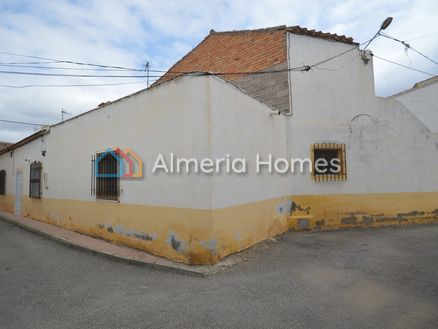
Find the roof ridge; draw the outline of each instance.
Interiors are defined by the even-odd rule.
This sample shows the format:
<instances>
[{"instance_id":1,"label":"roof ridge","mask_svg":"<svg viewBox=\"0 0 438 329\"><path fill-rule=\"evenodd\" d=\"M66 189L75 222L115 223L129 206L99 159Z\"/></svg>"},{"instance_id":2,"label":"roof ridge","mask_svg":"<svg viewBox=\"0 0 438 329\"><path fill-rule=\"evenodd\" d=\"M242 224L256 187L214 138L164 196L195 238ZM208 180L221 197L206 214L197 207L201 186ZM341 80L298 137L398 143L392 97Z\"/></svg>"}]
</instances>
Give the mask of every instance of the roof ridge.
<instances>
[{"instance_id":1,"label":"roof ridge","mask_svg":"<svg viewBox=\"0 0 438 329\"><path fill-rule=\"evenodd\" d=\"M249 33L256 33L271 32L284 30L288 29L286 25L279 25L277 26L265 28L251 29L233 30L229 31L216 31L213 29L210 30L210 34L230 34Z\"/></svg>"},{"instance_id":2,"label":"roof ridge","mask_svg":"<svg viewBox=\"0 0 438 329\"><path fill-rule=\"evenodd\" d=\"M320 31L318 31L314 29L310 29L296 25L294 26L288 26L286 29L288 32L301 35L305 35L322 38L326 39L330 39L334 41L344 42L345 43L356 44L353 39L352 37L348 37L344 35L339 35L335 33L326 32Z\"/></svg>"},{"instance_id":3,"label":"roof ridge","mask_svg":"<svg viewBox=\"0 0 438 329\"><path fill-rule=\"evenodd\" d=\"M339 35L335 33L325 32L319 30L305 28L298 25L291 26L283 25L279 25L277 26L264 28L250 29L235 30L227 31L217 31L211 28L209 35L215 34L218 35L236 34L259 33L266 33L280 31L286 31L294 34L311 36L341 42L352 44L356 44L352 38L344 35Z\"/></svg>"}]
</instances>

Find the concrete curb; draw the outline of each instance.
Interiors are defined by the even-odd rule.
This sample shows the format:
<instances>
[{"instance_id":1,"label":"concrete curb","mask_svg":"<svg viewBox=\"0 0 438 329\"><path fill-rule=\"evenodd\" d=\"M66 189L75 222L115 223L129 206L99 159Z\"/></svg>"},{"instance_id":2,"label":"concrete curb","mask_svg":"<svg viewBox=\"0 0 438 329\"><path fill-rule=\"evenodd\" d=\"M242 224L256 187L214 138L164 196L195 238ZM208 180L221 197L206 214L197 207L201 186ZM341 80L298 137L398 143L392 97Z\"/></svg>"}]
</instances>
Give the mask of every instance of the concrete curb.
<instances>
[{"instance_id":1,"label":"concrete curb","mask_svg":"<svg viewBox=\"0 0 438 329\"><path fill-rule=\"evenodd\" d=\"M169 260L150 255L145 252L141 252L157 259L148 261L134 256L123 255L119 253L115 253L97 248L85 243L80 243L62 236L61 234L57 234L50 233L43 229L36 227L36 225L49 225L61 232L66 231L72 234L83 235L79 233L65 230L49 224L39 222L21 217L19 220L9 217L9 214L0 212L0 220L4 221L36 234L52 240L69 247L76 249L82 250L113 259L122 262L138 266L149 267L155 269L199 277L204 277L221 271L225 267L220 264L208 266L194 266L173 262ZM139 253L139 250L112 244L112 243L86 236L87 238L96 240L100 243L104 242L113 248L115 247L126 254L133 253ZM229 268L229 265L224 266ZM17 217L17 215L12 215Z\"/></svg>"}]
</instances>

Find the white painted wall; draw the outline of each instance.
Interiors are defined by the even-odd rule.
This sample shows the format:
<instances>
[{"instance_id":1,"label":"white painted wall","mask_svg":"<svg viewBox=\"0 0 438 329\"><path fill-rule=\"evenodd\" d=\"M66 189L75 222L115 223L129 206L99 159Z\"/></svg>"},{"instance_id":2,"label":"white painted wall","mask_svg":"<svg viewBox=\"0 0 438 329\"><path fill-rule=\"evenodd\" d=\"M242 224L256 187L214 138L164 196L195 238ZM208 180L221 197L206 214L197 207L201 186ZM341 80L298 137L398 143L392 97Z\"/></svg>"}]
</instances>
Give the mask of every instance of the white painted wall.
<instances>
[{"instance_id":1,"label":"white painted wall","mask_svg":"<svg viewBox=\"0 0 438 329\"><path fill-rule=\"evenodd\" d=\"M285 132L285 122L283 117L274 115L272 109L246 94L233 85L218 78L213 78L215 88L211 88L212 134L211 153L213 158L218 158L228 153L234 157L239 157L247 159L247 174L213 175L213 191L212 200L214 209L273 198L287 195L289 181L287 175L271 174L266 170L256 173L256 156L258 152L266 160L269 153L276 157L284 157L286 153Z\"/></svg>"},{"instance_id":2,"label":"white painted wall","mask_svg":"<svg viewBox=\"0 0 438 329\"><path fill-rule=\"evenodd\" d=\"M423 87L414 88L390 97L399 101L409 109L431 132L438 133L438 80L435 79L434 83L427 84Z\"/></svg>"},{"instance_id":3,"label":"white painted wall","mask_svg":"<svg viewBox=\"0 0 438 329\"><path fill-rule=\"evenodd\" d=\"M289 195L431 191L436 191L438 184L438 139L421 122L398 101L375 97L372 62L364 64L356 50L308 72L290 72L292 94L291 98L293 113L291 117L273 116L270 108L217 77L181 77L146 91L138 93L53 127L44 138L47 144L47 156L42 158L39 139L15 150L12 158L7 154L0 156L0 169L7 168L7 194L13 194L15 189L14 178L11 174L13 166L24 168L24 193L27 194L29 181L29 164L23 160L27 158L43 162L43 172L49 173L48 189L43 189L43 197L92 201L96 199L90 194L91 155L110 147L132 148L145 162L143 179L121 181L120 203L203 209L216 209ZM323 142L346 143L348 180L343 182L314 182L309 174L272 174L255 172L255 154L289 158L309 158L311 144ZM227 174L219 175L151 174L153 163L160 152L167 155L172 152L181 157L202 159L203 157L220 158L229 155L248 159L249 172L245 175ZM289 66L294 67L312 64L349 49L351 45L304 36L289 34Z\"/></svg>"},{"instance_id":4,"label":"white painted wall","mask_svg":"<svg viewBox=\"0 0 438 329\"><path fill-rule=\"evenodd\" d=\"M35 161L44 163L46 159L42 156L41 149L41 140L47 141L48 134L16 149L12 153L7 153L0 156L0 169L6 169L6 194L15 194L16 182L16 171L20 169L23 173L23 186L22 190L24 195L29 196L29 185L30 163ZM42 190L43 196L46 196L47 190L43 188ZM26 159L30 159L30 161L26 161ZM44 167L42 171L46 171Z\"/></svg>"},{"instance_id":5,"label":"white painted wall","mask_svg":"<svg viewBox=\"0 0 438 329\"><path fill-rule=\"evenodd\" d=\"M438 188L438 144L437 135L430 133L426 127L399 102L376 97L374 95L373 70L372 61L366 64L362 61L358 50L354 50L307 72L290 72L291 92L293 115L287 119L289 152L292 157L310 157L310 148L313 143L333 142L346 144L347 166L348 180L341 182L313 182L309 174L296 176L292 181L290 193L295 194L323 194L434 191ZM349 49L352 45L328 41L312 37L289 34L289 67L313 64Z\"/></svg>"},{"instance_id":6,"label":"white painted wall","mask_svg":"<svg viewBox=\"0 0 438 329\"><path fill-rule=\"evenodd\" d=\"M43 197L50 198L81 200L95 200L90 191L91 156L99 151L103 151L109 147L132 148L144 161L144 177L140 179L121 179L120 203L210 209L211 201L209 196L210 178L185 175L176 175L152 174L153 163L160 152L167 155L173 152L179 156L189 158L198 153L208 152L209 141L204 138L209 128L209 117L208 85L206 77L195 78L183 77L172 81L155 88L142 92L52 127L49 134L44 137L47 144L46 158L41 156L39 139L15 150L13 160L16 167L24 167L24 185L29 186L29 164L24 161L26 157L43 162L43 171L48 173L48 189L43 190ZM13 194L16 188L11 182L12 161L8 153L0 156L0 168L7 167L7 194Z\"/></svg>"},{"instance_id":7,"label":"white painted wall","mask_svg":"<svg viewBox=\"0 0 438 329\"><path fill-rule=\"evenodd\" d=\"M95 201L90 191L91 175L91 155L109 148L131 148L144 160L144 177L140 179L121 179L120 186L122 191L119 199L121 203L203 209L219 208L286 195L288 181L281 175L273 175L266 172L259 176L255 171L256 154L283 156L285 152L285 120L279 116L271 116L271 108L246 94L236 87L217 77L181 77L157 87L128 97L52 127L49 134L44 136L47 152L44 158L41 154L40 138L14 151L14 166L24 168L25 196L29 182L29 163L25 162L25 158L43 162L43 172L48 173L48 188L43 190L43 198L50 198ZM183 158L225 158L229 153L232 159L239 157L247 159L248 174L195 174L152 174L152 168L159 152L167 157L171 153ZM7 194L14 194L15 189L10 172L14 168L8 153L0 156L0 168L7 167Z\"/></svg>"}]
</instances>

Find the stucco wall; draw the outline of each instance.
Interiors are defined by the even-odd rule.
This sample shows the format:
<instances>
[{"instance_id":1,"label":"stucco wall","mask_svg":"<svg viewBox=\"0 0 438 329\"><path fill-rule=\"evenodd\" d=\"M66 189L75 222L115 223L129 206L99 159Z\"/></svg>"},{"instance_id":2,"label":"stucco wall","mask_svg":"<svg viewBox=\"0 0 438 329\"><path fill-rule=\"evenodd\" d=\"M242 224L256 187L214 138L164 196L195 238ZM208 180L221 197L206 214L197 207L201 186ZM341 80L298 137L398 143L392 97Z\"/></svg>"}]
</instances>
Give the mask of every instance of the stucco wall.
<instances>
[{"instance_id":1,"label":"stucco wall","mask_svg":"<svg viewBox=\"0 0 438 329\"><path fill-rule=\"evenodd\" d=\"M286 183L281 176L265 175L258 176L254 170L256 152L279 154L284 153L284 119L278 116L272 118L271 109L224 80L214 77L181 77L155 88L136 94L55 126L44 137L46 156L41 155L41 138L14 150L12 159L8 154L0 155L0 168L7 168L7 196L0 198L2 208L13 212L15 178L11 175L13 166L24 168L23 191L23 215L70 229L122 243L180 261L199 263L207 263L287 229L286 213L277 207L285 200ZM91 175L91 156L109 147L132 148L144 161L144 178L120 181L120 202L96 200L90 191ZM205 157L216 159L230 154L232 158L239 157L248 159L249 173L244 175L232 174L152 174L152 168L159 152L166 157L171 153L179 157L201 159ZM28 199L29 165L26 159L43 162L43 171L48 179L44 183L42 199ZM227 212L225 208L262 201L264 206L244 206L242 210Z\"/></svg>"},{"instance_id":2,"label":"stucco wall","mask_svg":"<svg viewBox=\"0 0 438 329\"><path fill-rule=\"evenodd\" d=\"M436 80L435 82L421 87L411 89L399 94L390 97L391 99L395 99L399 101L404 105L427 127L434 133L438 133L438 84Z\"/></svg>"},{"instance_id":3,"label":"stucco wall","mask_svg":"<svg viewBox=\"0 0 438 329\"><path fill-rule=\"evenodd\" d=\"M24 168L23 191L23 214L44 221L86 233L124 242L180 261L190 261L192 250L196 250L196 242L191 249L191 240L201 243L209 233L211 200L210 195L210 177L193 175L167 175L162 173L152 174L152 166L158 154L163 153L166 157L172 152L181 157L189 158L207 154L210 146L208 136L210 128L209 78L193 78L185 77L131 96L50 128L50 133L44 137L47 151L45 158L41 154L41 139L36 140L15 150L12 159L8 153L0 156L0 168L7 168L7 196L1 198L3 208L12 211L15 182L13 166ZM131 148L144 160L144 178L121 180L120 184L121 192L119 202L96 200L91 193L91 156L99 151L103 151L110 147ZM41 199L28 199L29 173L29 163L26 158L43 163L43 171L49 179Z\"/></svg>"},{"instance_id":4,"label":"stucco wall","mask_svg":"<svg viewBox=\"0 0 438 329\"><path fill-rule=\"evenodd\" d=\"M15 187L14 168L24 167L23 210L24 215L74 230L122 243L179 261L194 263L209 263L290 228L343 227L406 223L415 221L426 222L438 218L438 168L437 135L432 133L399 101L374 97L372 62L364 64L356 50L307 72L290 72L292 116L273 115L272 109L230 83L213 76L184 76L133 95L53 127L44 138L47 148L46 158L41 156L41 138L14 150L12 159L9 154L0 155L0 169L7 169L7 196L0 196L0 206L12 212ZM333 142L346 144L348 180L337 182L314 182L309 173L256 173L255 162L257 152L265 158L270 152L274 158L309 158L311 144ZM91 155L109 147L131 148L144 160L144 175L143 179L121 180L120 202L100 201L90 194ZM248 167L247 174L152 174L152 166L159 153L187 158L222 158L226 156L246 158ZM312 64L351 48L353 46L310 37L289 34L289 67ZM28 199L29 165L25 158L42 162L48 180L41 199Z\"/></svg>"},{"instance_id":5,"label":"stucco wall","mask_svg":"<svg viewBox=\"0 0 438 329\"><path fill-rule=\"evenodd\" d=\"M347 166L348 180L340 182L313 182L308 175L301 175L295 178L291 188L291 194L378 193L395 192L436 191L438 184L438 172L434 163L438 163L437 136L430 133L426 127L399 102L374 96L373 69L371 60L367 65L362 61L358 50L354 50L346 54L307 72L291 72L292 102L293 115L287 119L289 152L294 157L305 157L310 155L310 146L314 143L333 142L346 144ZM290 66L295 67L306 63L313 64L349 49L353 46L309 37L290 34Z\"/></svg>"}]
</instances>

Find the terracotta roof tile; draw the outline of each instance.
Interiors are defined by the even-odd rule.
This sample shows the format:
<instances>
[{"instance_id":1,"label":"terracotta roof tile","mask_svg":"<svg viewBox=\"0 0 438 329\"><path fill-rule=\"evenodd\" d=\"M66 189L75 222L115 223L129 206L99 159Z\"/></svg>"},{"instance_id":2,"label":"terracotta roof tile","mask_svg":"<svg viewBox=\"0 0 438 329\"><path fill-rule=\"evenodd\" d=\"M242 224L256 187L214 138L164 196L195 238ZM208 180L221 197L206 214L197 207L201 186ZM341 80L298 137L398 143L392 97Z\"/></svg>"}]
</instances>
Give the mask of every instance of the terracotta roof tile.
<instances>
[{"instance_id":1,"label":"terracotta roof tile","mask_svg":"<svg viewBox=\"0 0 438 329\"><path fill-rule=\"evenodd\" d=\"M308 35L314 37L330 40L335 41L351 44L356 44L351 37L346 37L345 35L341 35L335 34L319 31L313 30L315 29L309 30L309 29L298 26L292 26L286 28L288 32L301 35Z\"/></svg>"},{"instance_id":2,"label":"terracotta roof tile","mask_svg":"<svg viewBox=\"0 0 438 329\"><path fill-rule=\"evenodd\" d=\"M287 61L286 40L287 32L295 34L303 35L356 45L351 37L318 31L296 26L287 27L286 25L259 29L245 30L238 30L218 32L211 30L208 36L174 65L158 80L152 85L156 85L169 80L184 73L199 72L226 72L231 74L221 76L227 80L235 80L243 75L232 74L232 72L257 72L273 66Z\"/></svg>"}]
</instances>

